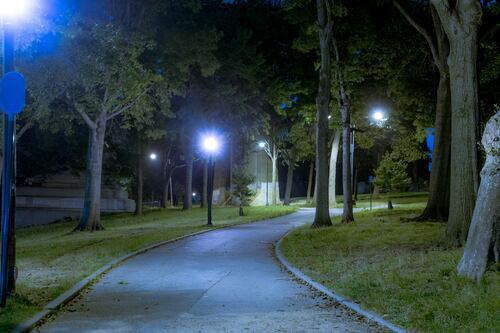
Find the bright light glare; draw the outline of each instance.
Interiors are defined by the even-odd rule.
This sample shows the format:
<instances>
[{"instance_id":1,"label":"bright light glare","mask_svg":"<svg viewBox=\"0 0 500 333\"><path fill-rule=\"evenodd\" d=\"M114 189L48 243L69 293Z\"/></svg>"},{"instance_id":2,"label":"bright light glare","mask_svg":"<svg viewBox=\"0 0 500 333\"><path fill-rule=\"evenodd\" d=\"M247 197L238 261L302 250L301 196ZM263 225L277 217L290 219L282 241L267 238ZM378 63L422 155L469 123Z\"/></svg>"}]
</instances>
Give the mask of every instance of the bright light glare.
<instances>
[{"instance_id":1,"label":"bright light glare","mask_svg":"<svg viewBox=\"0 0 500 333\"><path fill-rule=\"evenodd\" d=\"M328 115L328 116L329 121L332 117L332 115Z\"/></svg>"},{"instance_id":2,"label":"bright light glare","mask_svg":"<svg viewBox=\"0 0 500 333\"><path fill-rule=\"evenodd\" d=\"M156 160L157 159L157 155L155 153L151 153L150 155L150 159L152 160Z\"/></svg>"},{"instance_id":3,"label":"bright light glare","mask_svg":"<svg viewBox=\"0 0 500 333\"><path fill-rule=\"evenodd\" d=\"M383 120L383 116L384 117L382 112L377 111L377 113L376 111L373 115L373 117L376 121L380 121Z\"/></svg>"},{"instance_id":4,"label":"bright light glare","mask_svg":"<svg viewBox=\"0 0 500 333\"><path fill-rule=\"evenodd\" d=\"M265 148L266 144L266 143L262 141L258 143L258 146L261 148Z\"/></svg>"},{"instance_id":5,"label":"bright light glare","mask_svg":"<svg viewBox=\"0 0 500 333\"><path fill-rule=\"evenodd\" d=\"M0 16L4 18L9 18L11 19L26 16L30 8L32 0L0 0Z\"/></svg>"},{"instance_id":6,"label":"bright light glare","mask_svg":"<svg viewBox=\"0 0 500 333\"><path fill-rule=\"evenodd\" d=\"M192 196L195 197L196 195L195 191L194 193L193 191Z\"/></svg>"},{"instance_id":7,"label":"bright light glare","mask_svg":"<svg viewBox=\"0 0 500 333\"><path fill-rule=\"evenodd\" d=\"M209 153L215 153L219 150L220 146L220 143L218 139L214 136L210 135L211 136L205 136L202 141L202 145L204 150Z\"/></svg>"}]
</instances>

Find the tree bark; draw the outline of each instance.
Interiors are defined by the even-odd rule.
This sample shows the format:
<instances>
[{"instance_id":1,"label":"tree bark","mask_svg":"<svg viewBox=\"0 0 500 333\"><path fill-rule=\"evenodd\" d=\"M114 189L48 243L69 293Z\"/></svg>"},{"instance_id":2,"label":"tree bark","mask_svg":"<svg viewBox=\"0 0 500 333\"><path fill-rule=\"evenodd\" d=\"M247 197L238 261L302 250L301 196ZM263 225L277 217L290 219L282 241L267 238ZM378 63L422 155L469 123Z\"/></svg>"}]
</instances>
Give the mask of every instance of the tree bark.
<instances>
[{"instance_id":1,"label":"tree bark","mask_svg":"<svg viewBox=\"0 0 500 333\"><path fill-rule=\"evenodd\" d=\"M284 198L284 205L290 205L291 194L293 182L293 176L295 165L295 153L292 149L292 151L290 155L290 159L288 162L287 179Z\"/></svg>"},{"instance_id":2,"label":"tree bark","mask_svg":"<svg viewBox=\"0 0 500 333\"><path fill-rule=\"evenodd\" d=\"M329 205L332 206L336 205L336 176L337 164L340 142L341 132L336 129L332 143L331 151L330 155L329 174Z\"/></svg>"},{"instance_id":3,"label":"tree bark","mask_svg":"<svg viewBox=\"0 0 500 333\"><path fill-rule=\"evenodd\" d=\"M339 105L341 113L342 123L342 172L343 194L343 208L342 223L348 223L354 221L353 210L353 205L352 190L353 184L352 180L351 147L351 135L350 104L345 90L339 49L335 38L332 38L332 43L336 60L336 72L338 87L339 88L338 93Z\"/></svg>"},{"instance_id":4,"label":"tree bark","mask_svg":"<svg viewBox=\"0 0 500 333\"><path fill-rule=\"evenodd\" d=\"M134 214L139 216L143 215L143 151L142 142L138 142L138 148L136 173L136 187L137 185L136 192L136 208Z\"/></svg>"},{"instance_id":5,"label":"tree bark","mask_svg":"<svg viewBox=\"0 0 500 333\"><path fill-rule=\"evenodd\" d=\"M482 140L483 146L487 155L485 164L481 172L481 183L463 256L458 266L458 274L465 277L478 281L482 278L487 266L489 254L493 252L493 257L496 262L499 262L500 240L500 143L500 110L490 120L487 124Z\"/></svg>"},{"instance_id":6,"label":"tree bark","mask_svg":"<svg viewBox=\"0 0 500 333\"><path fill-rule=\"evenodd\" d=\"M90 231L103 230L104 228L100 221L101 188L102 168L104 145L106 126L106 113L101 113L95 123L95 128L89 128L89 141L87 161L87 169L85 183L85 191L84 206L79 224L75 229L79 231Z\"/></svg>"},{"instance_id":7,"label":"tree bark","mask_svg":"<svg viewBox=\"0 0 500 333\"><path fill-rule=\"evenodd\" d=\"M314 170L314 162L311 162L310 164L308 180L307 193L306 203L311 203L312 189L313 180Z\"/></svg>"},{"instance_id":8,"label":"tree bark","mask_svg":"<svg viewBox=\"0 0 500 333\"><path fill-rule=\"evenodd\" d=\"M278 181L277 176L278 178L277 163L277 159L278 159L276 146L274 144L273 151L271 160L272 162L272 182L271 189L272 201L272 205L277 205L279 196L279 190Z\"/></svg>"},{"instance_id":9,"label":"tree bark","mask_svg":"<svg viewBox=\"0 0 500 333\"><path fill-rule=\"evenodd\" d=\"M324 0L316 0L317 8L318 30L320 45L320 50L321 66L319 72L319 81L318 92L316 100L317 111L316 116L316 189L317 193L316 200L316 210L314 220L312 227L318 227L331 226L332 224L329 213L328 184L328 121L330 97L331 71L330 45L331 41L333 23L332 23L330 10Z\"/></svg>"},{"instance_id":10,"label":"tree bark","mask_svg":"<svg viewBox=\"0 0 500 333\"><path fill-rule=\"evenodd\" d=\"M185 190L183 204L183 210L190 210L192 207L192 185L193 163L194 160L193 155L193 149L192 144L190 139L184 136L184 153L186 166L185 181Z\"/></svg>"},{"instance_id":11,"label":"tree bark","mask_svg":"<svg viewBox=\"0 0 500 333\"><path fill-rule=\"evenodd\" d=\"M429 195L426 207L423 212L417 219L420 220L447 220L449 212L450 196L450 157L451 135L451 120L450 97L450 85L448 73L444 73L440 75L439 85L437 92L436 111L434 127L434 147L432 159L432 168L429 185Z\"/></svg>"},{"instance_id":12,"label":"tree bark","mask_svg":"<svg viewBox=\"0 0 500 333\"><path fill-rule=\"evenodd\" d=\"M450 43L450 55L448 61L450 76L452 118L450 196L450 208L446 234L448 244L457 246L463 244L467 235L476 200L478 186L476 132L478 105L477 76L477 47L478 39L477 35L482 13L479 1L475 0L458 0L452 8L449 2L444 0L431 0L441 21Z\"/></svg>"}]
</instances>

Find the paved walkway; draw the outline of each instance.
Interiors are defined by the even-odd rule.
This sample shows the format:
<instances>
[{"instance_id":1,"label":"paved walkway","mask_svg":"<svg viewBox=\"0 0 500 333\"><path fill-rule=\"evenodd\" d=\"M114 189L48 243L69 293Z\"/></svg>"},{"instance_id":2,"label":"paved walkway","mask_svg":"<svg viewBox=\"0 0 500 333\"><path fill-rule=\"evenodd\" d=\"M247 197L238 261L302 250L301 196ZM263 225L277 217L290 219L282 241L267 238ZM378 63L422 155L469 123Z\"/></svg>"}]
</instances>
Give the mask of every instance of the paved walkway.
<instances>
[{"instance_id":1,"label":"paved walkway","mask_svg":"<svg viewBox=\"0 0 500 333\"><path fill-rule=\"evenodd\" d=\"M218 332L377 332L378 328L359 319L294 280L290 275L282 270L273 255L273 244L292 228L312 221L314 211L306 209L292 215L261 222L218 230L166 245L131 259L110 272L90 289L70 304L54 319L49 321L39 332L67 332Z\"/></svg>"}]
</instances>

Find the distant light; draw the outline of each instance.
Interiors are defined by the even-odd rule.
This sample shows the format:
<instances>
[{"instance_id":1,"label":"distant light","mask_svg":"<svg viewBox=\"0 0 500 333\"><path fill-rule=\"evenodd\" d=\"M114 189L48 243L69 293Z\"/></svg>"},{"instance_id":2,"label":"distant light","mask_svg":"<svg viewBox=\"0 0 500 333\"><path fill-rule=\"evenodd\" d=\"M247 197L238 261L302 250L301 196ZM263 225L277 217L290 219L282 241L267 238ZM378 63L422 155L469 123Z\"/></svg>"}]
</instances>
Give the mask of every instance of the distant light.
<instances>
[{"instance_id":1,"label":"distant light","mask_svg":"<svg viewBox=\"0 0 500 333\"><path fill-rule=\"evenodd\" d=\"M207 135L202 138L202 146L204 150L208 153L212 154L218 152L220 148L220 140L214 135Z\"/></svg>"},{"instance_id":2,"label":"distant light","mask_svg":"<svg viewBox=\"0 0 500 333\"><path fill-rule=\"evenodd\" d=\"M378 111L374 113L373 116L374 120L378 121L382 121L384 118L384 116L382 112Z\"/></svg>"},{"instance_id":3,"label":"distant light","mask_svg":"<svg viewBox=\"0 0 500 333\"><path fill-rule=\"evenodd\" d=\"M150 159L152 160L156 160L157 158L157 154L153 153L150 154Z\"/></svg>"},{"instance_id":4,"label":"distant light","mask_svg":"<svg viewBox=\"0 0 500 333\"><path fill-rule=\"evenodd\" d=\"M32 1L28 0L0 0L0 16L5 19L14 19L26 16L29 11Z\"/></svg>"},{"instance_id":5,"label":"distant light","mask_svg":"<svg viewBox=\"0 0 500 333\"><path fill-rule=\"evenodd\" d=\"M258 146L261 148L265 148L266 144L266 143L262 141L258 143Z\"/></svg>"},{"instance_id":6,"label":"distant light","mask_svg":"<svg viewBox=\"0 0 500 333\"><path fill-rule=\"evenodd\" d=\"M329 121L332 117L332 115L329 115L328 117Z\"/></svg>"},{"instance_id":7,"label":"distant light","mask_svg":"<svg viewBox=\"0 0 500 333\"><path fill-rule=\"evenodd\" d=\"M193 191L192 196L195 197L196 195L195 191L194 193Z\"/></svg>"}]
</instances>

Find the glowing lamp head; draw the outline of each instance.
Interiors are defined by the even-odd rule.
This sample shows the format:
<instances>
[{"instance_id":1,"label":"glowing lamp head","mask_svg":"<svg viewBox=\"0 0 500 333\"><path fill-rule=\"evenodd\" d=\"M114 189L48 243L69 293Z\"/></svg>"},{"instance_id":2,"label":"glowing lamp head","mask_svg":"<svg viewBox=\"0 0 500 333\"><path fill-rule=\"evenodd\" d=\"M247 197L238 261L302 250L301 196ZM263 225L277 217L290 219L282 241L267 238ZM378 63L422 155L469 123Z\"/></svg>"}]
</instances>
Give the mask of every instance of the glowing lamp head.
<instances>
[{"instance_id":1,"label":"glowing lamp head","mask_svg":"<svg viewBox=\"0 0 500 333\"><path fill-rule=\"evenodd\" d=\"M258 143L258 146L261 148L265 148L266 144L266 143L262 141Z\"/></svg>"},{"instance_id":2,"label":"glowing lamp head","mask_svg":"<svg viewBox=\"0 0 500 333\"><path fill-rule=\"evenodd\" d=\"M152 160L156 160L157 158L157 154L153 153L150 154L150 159Z\"/></svg>"},{"instance_id":3,"label":"glowing lamp head","mask_svg":"<svg viewBox=\"0 0 500 333\"><path fill-rule=\"evenodd\" d=\"M373 119L376 121L382 121L384 118L384 116L382 112L380 111L375 111L373 114Z\"/></svg>"},{"instance_id":4,"label":"glowing lamp head","mask_svg":"<svg viewBox=\"0 0 500 333\"><path fill-rule=\"evenodd\" d=\"M0 0L0 17L7 20L19 19L20 18L27 15L30 9L31 3L34 0Z\"/></svg>"},{"instance_id":5,"label":"glowing lamp head","mask_svg":"<svg viewBox=\"0 0 500 333\"><path fill-rule=\"evenodd\" d=\"M218 152L220 148L220 143L218 138L212 135L208 135L203 138L202 142L202 146L206 153L213 154Z\"/></svg>"}]
</instances>

